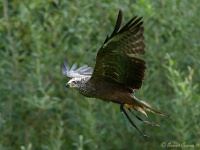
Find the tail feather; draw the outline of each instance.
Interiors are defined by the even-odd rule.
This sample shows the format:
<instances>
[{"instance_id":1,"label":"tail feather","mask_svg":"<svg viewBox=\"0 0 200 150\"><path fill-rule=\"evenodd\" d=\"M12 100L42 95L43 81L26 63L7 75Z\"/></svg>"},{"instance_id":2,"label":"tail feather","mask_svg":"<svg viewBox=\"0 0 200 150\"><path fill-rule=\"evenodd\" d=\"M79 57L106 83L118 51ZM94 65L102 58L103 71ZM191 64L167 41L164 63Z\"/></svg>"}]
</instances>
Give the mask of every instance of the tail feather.
<instances>
[{"instance_id":1,"label":"tail feather","mask_svg":"<svg viewBox=\"0 0 200 150\"><path fill-rule=\"evenodd\" d=\"M152 112L159 115L170 118L172 118L172 117L156 109L155 109L150 105L146 102L141 100L139 100L134 96L133 95L134 101L134 103L137 105L133 106L134 108L135 109L140 112L146 115L147 117L147 115L144 110L146 110L150 112Z\"/></svg>"}]
</instances>

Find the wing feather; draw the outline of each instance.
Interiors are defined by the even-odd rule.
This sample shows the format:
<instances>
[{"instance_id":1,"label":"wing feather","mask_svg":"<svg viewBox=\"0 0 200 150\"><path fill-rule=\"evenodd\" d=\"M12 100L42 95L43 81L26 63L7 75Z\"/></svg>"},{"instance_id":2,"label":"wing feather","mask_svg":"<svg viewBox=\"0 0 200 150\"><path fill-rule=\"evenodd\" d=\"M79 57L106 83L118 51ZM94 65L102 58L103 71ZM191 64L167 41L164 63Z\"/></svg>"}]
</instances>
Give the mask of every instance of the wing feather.
<instances>
[{"instance_id":1,"label":"wing feather","mask_svg":"<svg viewBox=\"0 0 200 150\"><path fill-rule=\"evenodd\" d=\"M77 68L77 64L76 63L72 65L71 69L69 66L68 60L66 59L64 59L64 61L62 65L62 74L71 78L77 78L87 76L91 76L93 72L93 69L92 68L87 66L88 65L83 65L83 66L77 69L75 68Z\"/></svg>"},{"instance_id":2,"label":"wing feather","mask_svg":"<svg viewBox=\"0 0 200 150\"><path fill-rule=\"evenodd\" d=\"M120 29L121 24L122 20L122 13L120 9L118 16L114 29L111 35L106 37L106 39L97 54L95 67L91 79L95 80L98 79L105 80L108 82L115 82L130 87L134 89L138 89L141 87L144 76L144 74L146 67L146 62L142 59L135 57L145 54L144 48L145 48L143 32L144 32L144 27L142 26L143 22L142 23L142 18L133 17L125 26Z\"/></svg>"},{"instance_id":3,"label":"wing feather","mask_svg":"<svg viewBox=\"0 0 200 150\"><path fill-rule=\"evenodd\" d=\"M115 27L110 37L113 37L116 33L117 35L117 33L120 28L122 20L122 11L120 10L118 14L118 16Z\"/></svg>"},{"instance_id":4,"label":"wing feather","mask_svg":"<svg viewBox=\"0 0 200 150\"><path fill-rule=\"evenodd\" d=\"M77 63L74 63L71 68L70 70L75 70L77 67Z\"/></svg>"}]
</instances>

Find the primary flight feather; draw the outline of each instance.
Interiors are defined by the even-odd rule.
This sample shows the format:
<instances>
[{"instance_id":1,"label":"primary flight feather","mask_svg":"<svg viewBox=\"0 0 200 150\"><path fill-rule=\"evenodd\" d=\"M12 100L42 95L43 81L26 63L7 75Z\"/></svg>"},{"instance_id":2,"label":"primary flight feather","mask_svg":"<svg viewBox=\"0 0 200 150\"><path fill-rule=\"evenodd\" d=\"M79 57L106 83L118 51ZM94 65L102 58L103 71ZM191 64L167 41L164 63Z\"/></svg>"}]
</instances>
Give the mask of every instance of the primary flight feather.
<instances>
[{"instance_id":1,"label":"primary flight feather","mask_svg":"<svg viewBox=\"0 0 200 150\"><path fill-rule=\"evenodd\" d=\"M170 117L164 113L152 107L146 102L142 101L138 99L134 96L134 90L139 89L142 85L143 80L146 67L146 62L142 59L137 57L145 53L144 49L145 47L143 34L144 30L142 18L133 17L124 27L120 28L122 20L122 13L120 9L118 16L115 27L111 35L107 36L103 44L97 54L96 59L96 63L94 69L85 65L76 70L77 64L75 63L70 69L67 59L65 59L62 65L62 74L71 78L65 87L76 88L81 94L87 97L95 98L120 104L120 110L126 117L133 126L144 136L145 136L138 128L133 122L130 118L124 107L127 108L133 115L132 108L146 115L146 111L150 111L163 116ZM142 121L150 125L155 126L160 126L155 123L142 120L142 119L134 114L138 120Z\"/></svg>"}]
</instances>

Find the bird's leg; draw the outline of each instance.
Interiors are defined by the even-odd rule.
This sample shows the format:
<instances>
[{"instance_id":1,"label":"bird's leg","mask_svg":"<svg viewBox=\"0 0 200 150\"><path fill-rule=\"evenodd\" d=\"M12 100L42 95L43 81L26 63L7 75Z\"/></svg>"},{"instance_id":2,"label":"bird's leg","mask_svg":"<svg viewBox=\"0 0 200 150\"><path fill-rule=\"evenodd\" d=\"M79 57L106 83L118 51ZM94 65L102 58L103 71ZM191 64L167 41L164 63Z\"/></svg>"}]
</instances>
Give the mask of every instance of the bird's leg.
<instances>
[{"instance_id":1,"label":"bird's leg","mask_svg":"<svg viewBox=\"0 0 200 150\"><path fill-rule=\"evenodd\" d=\"M142 119L138 116L133 113L130 108L127 109L139 120L149 125L154 126L161 127L159 125L153 122L146 121Z\"/></svg>"},{"instance_id":2,"label":"bird's leg","mask_svg":"<svg viewBox=\"0 0 200 150\"><path fill-rule=\"evenodd\" d=\"M120 110L122 114L124 114L131 124L131 125L135 127L143 137L148 137L148 136L143 134L133 122L128 115L124 108L124 104L121 104L120 106Z\"/></svg>"}]
</instances>

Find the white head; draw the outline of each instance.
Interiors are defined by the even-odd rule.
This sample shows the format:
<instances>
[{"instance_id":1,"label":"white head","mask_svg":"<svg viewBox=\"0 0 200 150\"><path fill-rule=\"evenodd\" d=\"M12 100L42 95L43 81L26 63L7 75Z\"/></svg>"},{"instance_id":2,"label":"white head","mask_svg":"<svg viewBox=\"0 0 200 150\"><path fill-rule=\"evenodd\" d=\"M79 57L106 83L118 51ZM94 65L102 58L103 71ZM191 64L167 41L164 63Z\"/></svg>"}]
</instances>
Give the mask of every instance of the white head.
<instances>
[{"instance_id":1,"label":"white head","mask_svg":"<svg viewBox=\"0 0 200 150\"><path fill-rule=\"evenodd\" d=\"M84 78L72 78L71 81L70 79L66 85L67 88L80 88L81 84L84 82Z\"/></svg>"}]
</instances>

